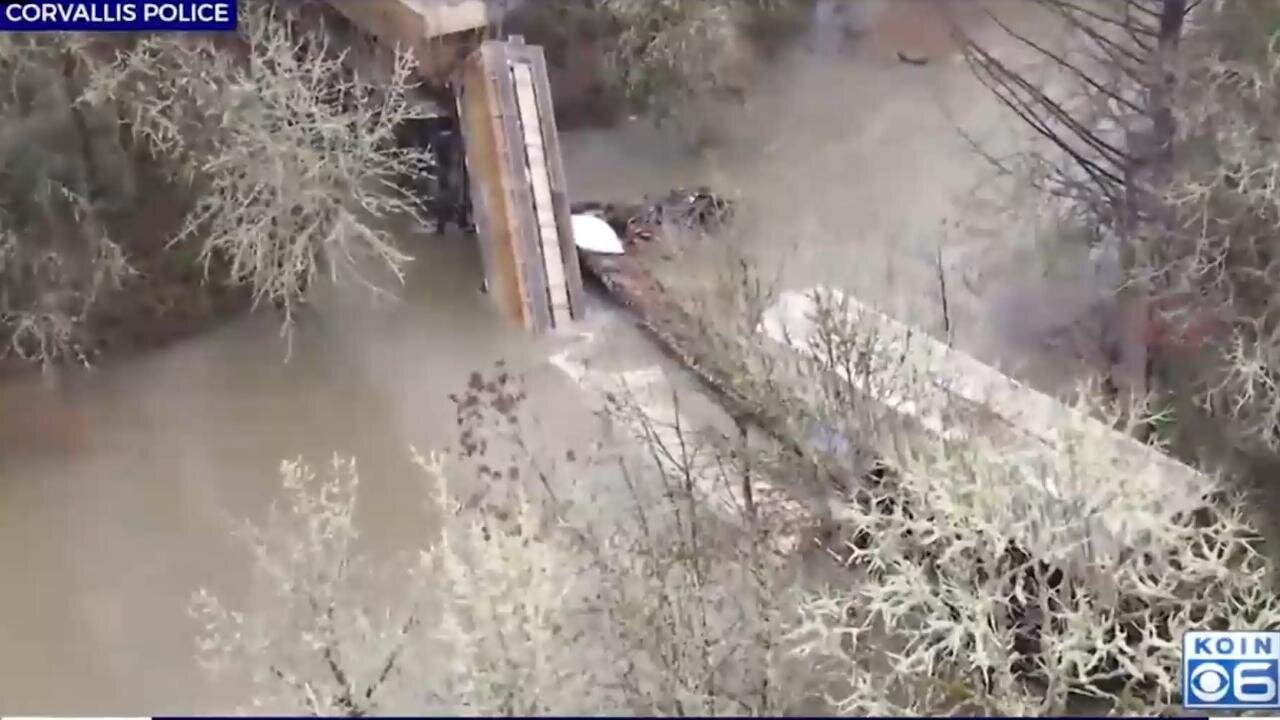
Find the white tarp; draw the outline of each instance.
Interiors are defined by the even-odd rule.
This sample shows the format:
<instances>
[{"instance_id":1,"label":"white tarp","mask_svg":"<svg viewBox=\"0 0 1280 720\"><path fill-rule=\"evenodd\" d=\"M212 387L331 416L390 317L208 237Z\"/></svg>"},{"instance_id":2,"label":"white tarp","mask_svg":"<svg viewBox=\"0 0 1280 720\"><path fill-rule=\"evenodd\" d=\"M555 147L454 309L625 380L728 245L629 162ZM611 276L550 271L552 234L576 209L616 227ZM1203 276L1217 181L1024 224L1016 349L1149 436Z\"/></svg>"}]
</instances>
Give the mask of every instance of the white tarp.
<instances>
[{"instance_id":1,"label":"white tarp","mask_svg":"<svg viewBox=\"0 0 1280 720\"><path fill-rule=\"evenodd\" d=\"M587 214L576 214L571 216L571 223L575 243L577 247L595 253L616 255L625 253L621 240L611 226L601 218Z\"/></svg>"}]
</instances>

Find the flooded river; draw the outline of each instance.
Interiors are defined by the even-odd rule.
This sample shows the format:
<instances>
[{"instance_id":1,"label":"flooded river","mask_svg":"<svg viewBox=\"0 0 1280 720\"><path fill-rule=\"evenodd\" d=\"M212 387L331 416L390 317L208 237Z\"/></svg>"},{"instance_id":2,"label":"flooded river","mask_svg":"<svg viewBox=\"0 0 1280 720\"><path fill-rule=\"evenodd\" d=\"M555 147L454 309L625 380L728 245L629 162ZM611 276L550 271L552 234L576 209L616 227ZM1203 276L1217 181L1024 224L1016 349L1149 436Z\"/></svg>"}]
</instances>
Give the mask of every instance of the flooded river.
<instances>
[{"instance_id":1,"label":"flooded river","mask_svg":"<svg viewBox=\"0 0 1280 720\"><path fill-rule=\"evenodd\" d=\"M468 238L408 238L417 261L398 302L374 305L366 293L354 289L326 292L299 327L288 363L275 319L265 314L242 318L173 347L62 375L53 389L37 376L8 381L0 397L23 397L21 409L1 403L2 412L49 418L46 432L33 425L0 434L0 709L11 714L152 714L227 710L243 700L234 689L208 682L193 661L194 624L185 616L186 600L203 584L234 594L248 591L248 564L227 533L231 519L259 516L276 493L278 462L301 454L319 465L334 452L357 456L362 470L364 524L373 545L395 548L424 539L431 530L419 503L421 482L409 462L408 445L429 448L451 442L454 422L449 394L461 388L469 374L502 359L527 376L541 432L569 444L592 437L599 399L547 360L581 338L572 333L534 341L506 325L479 290L479 253ZM711 121L725 128L716 147L696 154L676 132L634 122L615 129L567 133L563 140L571 186L582 199L617 199L702 181L744 199L748 247L785 263L790 286L838 280L906 318L937 325L936 258L941 227L956 213L956 200L985 170L954 130L955 123L995 128L999 114L934 29L869 10L846 32L811 37L811 47L766 70L744 107L716 110ZM622 369L659 365L658 356L618 313L596 298L586 328L597 335L587 352L595 363ZM1029 356L995 331L1002 302L1016 305L1017 287L1009 286L1006 299L975 292L958 340L986 356ZM991 246L954 239L942 248L949 267L968 266ZM937 58L925 67L896 62L895 50L914 42Z\"/></svg>"},{"instance_id":2,"label":"flooded river","mask_svg":"<svg viewBox=\"0 0 1280 720\"><path fill-rule=\"evenodd\" d=\"M499 359L526 376L532 410L543 422L533 425L533 444L585 448L598 434L598 399L546 360L566 350L600 368L670 368L614 309L593 298L588 319L572 332L535 341L507 326L479 289L480 257L468 237L414 239L417 261L398 302L374 303L364 289L322 292L314 313L301 322L287 363L276 317L249 316L170 348L60 377L56 391L38 376L8 382L0 392L25 402L16 411L46 418L51 429L20 432L0 447L0 558L6 578L0 604L0 705L8 713L135 714L229 711L244 698L235 689L209 682L193 661L195 625L186 617L187 602L194 590L207 585L234 600L250 592L248 556L228 533L236 520L261 516L279 488L279 461L301 455L320 468L334 452L359 458L362 526L374 553L421 546L432 531L424 500L425 478L410 462L410 445L429 450L455 441L454 407L448 395L463 389L471 372L489 370ZM75 421L74 433L57 426Z\"/></svg>"}]
</instances>

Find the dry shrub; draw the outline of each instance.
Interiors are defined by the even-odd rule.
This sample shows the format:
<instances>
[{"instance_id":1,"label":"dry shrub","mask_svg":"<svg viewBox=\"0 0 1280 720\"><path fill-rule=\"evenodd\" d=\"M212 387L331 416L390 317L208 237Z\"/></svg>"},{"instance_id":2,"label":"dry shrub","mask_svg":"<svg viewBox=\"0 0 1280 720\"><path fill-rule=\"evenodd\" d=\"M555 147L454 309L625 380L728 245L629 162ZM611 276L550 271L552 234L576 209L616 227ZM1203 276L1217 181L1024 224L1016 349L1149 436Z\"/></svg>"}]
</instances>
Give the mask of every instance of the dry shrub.
<instances>
[{"instance_id":1,"label":"dry shrub","mask_svg":"<svg viewBox=\"0 0 1280 720\"><path fill-rule=\"evenodd\" d=\"M293 23L289 4L258 3L244 9L238 35L209 37L156 34L111 39L90 35L50 35L5 38L0 44L0 70L9 89L0 100L5 129L0 136L0 318L5 353L46 364L68 357L83 359L87 319L100 291L130 273L125 250L136 238L113 242L107 230L128 227L127 217L146 210L136 188L135 161L155 166L189 188L195 202L170 245L195 248L206 278L214 271L251 288L256 301L268 300L283 309L286 329L320 273L350 275L380 290L368 277L372 269L389 268L398 279L408 257L396 245L387 222L393 216L420 214L421 203L396 181L429 173L431 158L425 149L396 147L395 129L427 111L411 99L413 59L401 52L389 77L361 77L345 66L345 53L331 49L322 29L303 30ZM145 278L126 291L147 292Z\"/></svg>"},{"instance_id":2,"label":"dry shrub","mask_svg":"<svg viewBox=\"0 0 1280 720\"><path fill-rule=\"evenodd\" d=\"M104 137L100 126L111 127L109 110L78 101L81 84L91 62L83 38L60 35L0 38L0 75L7 89L0 97L0 243L0 355L44 365L67 359L85 360L82 322L101 290L117 283L131 271L123 253L108 233L106 214L129 201L129 167L112 163L122 152L109 132Z\"/></svg>"},{"instance_id":3,"label":"dry shrub","mask_svg":"<svg viewBox=\"0 0 1280 720\"><path fill-rule=\"evenodd\" d=\"M1099 708L1122 714L1162 714L1180 708L1181 635L1185 630L1271 628L1280 622L1273 564L1259 552L1263 542L1244 510L1246 503L1209 479L1189 504L1172 502L1166 488L1151 486L1148 457L1115 451L1110 428L1081 412L1062 425L1054 453L1018 452L983 435L949 439L916 435L914 442L903 442L886 472L857 486L836 512L841 538L829 548L858 578L812 596L805 604L802 652L844 668L847 686L834 700L840 712L863 715L922 714L1062 714Z\"/></svg>"},{"instance_id":4,"label":"dry shrub","mask_svg":"<svg viewBox=\"0 0 1280 720\"><path fill-rule=\"evenodd\" d=\"M296 29L283 6L263 2L244 8L234 42L159 34L145 36L97 71L87 96L99 101L109 98L123 105L130 130L157 156L174 161L175 175L193 184L197 200L175 242L198 242L207 272L214 257L226 259L233 282L251 285L257 301L268 300L281 307L288 322L320 272L363 278L369 261L391 269L398 276L408 258L397 246L385 220L396 215L418 215L420 203L395 181L428 172L431 160L425 149L397 147L394 130L405 121L425 116L426 110L412 100L414 59L400 51L390 78L369 78L350 73L344 65L345 53L331 52L324 34Z\"/></svg>"},{"instance_id":5,"label":"dry shrub","mask_svg":"<svg viewBox=\"0 0 1280 720\"><path fill-rule=\"evenodd\" d=\"M1233 438L1244 447L1280 454L1280 312L1275 299L1280 280L1275 227L1280 215L1274 119L1280 108L1278 26L1273 5L1266 3L1229 3L1202 18L1182 57L1178 119L1181 162L1166 192L1173 221L1169 232L1152 251L1152 273L1166 294L1172 298L1171 320L1183 328L1208 321L1215 342L1202 344L1200 356L1207 361L1196 375L1193 390L1208 413L1231 429Z\"/></svg>"},{"instance_id":6,"label":"dry shrub","mask_svg":"<svg viewBox=\"0 0 1280 720\"><path fill-rule=\"evenodd\" d=\"M282 465L286 505L244 533L268 592L244 612L226 607L210 592L197 593L192 611L202 621L201 656L210 669L240 671L254 683L253 708L259 711L360 715L393 713L468 714L777 714L798 701L775 669L784 656L781 616L788 606L777 557L726 544L723 522L708 511L678 465L658 474L611 455L550 458L526 454L520 380L501 368L489 376L476 375L457 401L460 449L452 456L415 457L430 491L426 516L438 519L440 536L414 560L379 563L361 553L355 524L357 479L354 463L337 459L327 478L294 461ZM621 485L599 484L603 474Z\"/></svg>"}]
</instances>

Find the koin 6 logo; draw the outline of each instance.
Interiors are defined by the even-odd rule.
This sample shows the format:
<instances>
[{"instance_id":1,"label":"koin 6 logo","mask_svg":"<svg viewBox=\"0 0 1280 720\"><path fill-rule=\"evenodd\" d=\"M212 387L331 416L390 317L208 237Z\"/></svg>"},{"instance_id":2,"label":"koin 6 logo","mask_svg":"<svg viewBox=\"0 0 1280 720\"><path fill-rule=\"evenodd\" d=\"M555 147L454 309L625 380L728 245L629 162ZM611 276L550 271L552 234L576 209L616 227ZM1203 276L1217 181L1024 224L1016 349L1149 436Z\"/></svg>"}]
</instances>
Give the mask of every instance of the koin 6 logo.
<instances>
[{"instance_id":1,"label":"koin 6 logo","mask_svg":"<svg viewBox=\"0 0 1280 720\"><path fill-rule=\"evenodd\" d=\"M1185 633L1183 639L1183 688L1184 706L1189 709L1280 709L1280 632L1216 632L1194 631Z\"/></svg>"}]
</instances>

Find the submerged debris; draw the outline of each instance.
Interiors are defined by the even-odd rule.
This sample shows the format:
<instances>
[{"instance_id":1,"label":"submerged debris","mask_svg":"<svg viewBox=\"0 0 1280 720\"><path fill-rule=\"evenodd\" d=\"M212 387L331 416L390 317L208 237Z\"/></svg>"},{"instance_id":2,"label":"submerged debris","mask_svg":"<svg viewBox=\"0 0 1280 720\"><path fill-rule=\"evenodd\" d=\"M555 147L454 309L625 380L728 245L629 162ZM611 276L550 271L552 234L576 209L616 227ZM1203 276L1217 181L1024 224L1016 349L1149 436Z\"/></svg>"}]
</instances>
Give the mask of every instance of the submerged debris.
<instances>
[{"instance_id":1,"label":"submerged debris","mask_svg":"<svg viewBox=\"0 0 1280 720\"><path fill-rule=\"evenodd\" d=\"M592 215L604 221L629 245L653 241L661 235L663 230L672 227L687 231L717 232L733 218L734 206L731 201L715 194L707 186L690 190L682 188L674 189L657 200L642 203L591 202L573 203L570 211L576 215Z\"/></svg>"}]
</instances>

